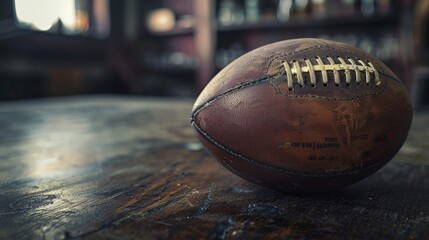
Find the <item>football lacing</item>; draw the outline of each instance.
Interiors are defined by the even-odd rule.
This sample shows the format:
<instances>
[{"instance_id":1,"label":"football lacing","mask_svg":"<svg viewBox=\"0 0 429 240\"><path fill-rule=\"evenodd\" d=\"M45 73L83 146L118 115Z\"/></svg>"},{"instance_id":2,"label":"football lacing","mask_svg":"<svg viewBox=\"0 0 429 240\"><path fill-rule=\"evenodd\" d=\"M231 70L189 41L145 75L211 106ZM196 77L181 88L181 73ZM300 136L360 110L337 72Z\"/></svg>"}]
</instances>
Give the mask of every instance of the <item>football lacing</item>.
<instances>
[{"instance_id":1,"label":"football lacing","mask_svg":"<svg viewBox=\"0 0 429 240\"><path fill-rule=\"evenodd\" d=\"M360 84L362 80L360 72L365 72L365 83L369 84L371 81L371 75L374 75L374 81L377 86L381 83L379 76L379 74L372 63L369 61L366 63L358 58L357 63L352 58L347 58L347 61L340 57L335 58L340 62L336 64L332 57L328 56L326 58L329 64L325 64L319 56L314 59L318 64L314 64L308 59L304 59L305 66L301 66L298 61L292 61L292 65L285 61L282 62L285 71L289 90L293 90L294 80L293 76L295 75L297 84L302 87L304 86L304 73L308 73L310 78L310 83L314 88L316 85L316 72L321 72L323 86L327 86L328 82L328 71L332 71L335 85L340 86L341 81L339 71L344 71L345 77L345 81L347 85L351 85L352 73L350 72L354 72L356 84Z\"/></svg>"}]
</instances>

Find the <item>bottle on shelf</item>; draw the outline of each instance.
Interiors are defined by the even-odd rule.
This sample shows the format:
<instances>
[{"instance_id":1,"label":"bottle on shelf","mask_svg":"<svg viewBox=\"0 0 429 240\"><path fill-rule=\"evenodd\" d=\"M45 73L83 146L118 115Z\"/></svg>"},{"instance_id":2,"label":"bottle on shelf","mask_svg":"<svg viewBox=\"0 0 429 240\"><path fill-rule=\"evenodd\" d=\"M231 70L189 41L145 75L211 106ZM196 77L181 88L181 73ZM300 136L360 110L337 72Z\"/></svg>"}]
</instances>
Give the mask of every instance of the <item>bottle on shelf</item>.
<instances>
[{"instance_id":1,"label":"bottle on shelf","mask_svg":"<svg viewBox=\"0 0 429 240\"><path fill-rule=\"evenodd\" d=\"M223 0L220 2L220 6L218 16L218 20L221 25L235 25L242 24L244 21L244 14L243 7L239 5L237 1L231 0Z\"/></svg>"},{"instance_id":2,"label":"bottle on shelf","mask_svg":"<svg viewBox=\"0 0 429 240\"><path fill-rule=\"evenodd\" d=\"M289 20L291 16L292 6L293 1L291 0L279 0L277 10L277 18L279 21L284 22Z\"/></svg>"}]
</instances>

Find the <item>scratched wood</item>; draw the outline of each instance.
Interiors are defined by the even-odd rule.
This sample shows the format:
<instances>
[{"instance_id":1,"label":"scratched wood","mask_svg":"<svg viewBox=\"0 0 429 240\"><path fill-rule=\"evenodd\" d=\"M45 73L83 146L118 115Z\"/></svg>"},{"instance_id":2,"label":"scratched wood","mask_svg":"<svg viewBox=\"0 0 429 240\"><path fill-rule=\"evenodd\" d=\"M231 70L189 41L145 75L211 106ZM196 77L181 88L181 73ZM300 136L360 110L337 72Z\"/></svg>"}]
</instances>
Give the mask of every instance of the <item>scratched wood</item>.
<instances>
[{"instance_id":1,"label":"scratched wood","mask_svg":"<svg viewBox=\"0 0 429 240\"><path fill-rule=\"evenodd\" d=\"M429 114L416 115L409 138L401 151L390 164L374 175L359 183L339 191L320 194L283 194L256 186L238 178L224 169L209 156L197 141L189 125L189 119L192 102L188 100L132 98L104 96L100 97L80 97L6 103L0 105L0 239L254 239L429 239Z\"/></svg>"}]
</instances>

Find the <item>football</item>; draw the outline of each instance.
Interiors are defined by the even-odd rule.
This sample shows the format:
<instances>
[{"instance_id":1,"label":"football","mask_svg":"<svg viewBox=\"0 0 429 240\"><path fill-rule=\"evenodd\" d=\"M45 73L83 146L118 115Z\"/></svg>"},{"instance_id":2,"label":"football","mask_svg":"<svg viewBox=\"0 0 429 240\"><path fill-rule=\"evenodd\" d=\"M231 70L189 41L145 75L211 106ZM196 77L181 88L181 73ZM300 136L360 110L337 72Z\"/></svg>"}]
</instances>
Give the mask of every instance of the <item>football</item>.
<instances>
[{"instance_id":1,"label":"football","mask_svg":"<svg viewBox=\"0 0 429 240\"><path fill-rule=\"evenodd\" d=\"M242 56L231 63L218 73L208 84L197 99L192 110L191 123L200 141L216 160L236 175L254 183L282 191L325 191L343 187L356 182L374 173L392 159L402 146L407 136L411 123L413 111L410 98L406 88L399 78L385 65L378 59L363 51L342 43L319 39L294 39L274 43L261 47Z\"/></svg>"}]
</instances>

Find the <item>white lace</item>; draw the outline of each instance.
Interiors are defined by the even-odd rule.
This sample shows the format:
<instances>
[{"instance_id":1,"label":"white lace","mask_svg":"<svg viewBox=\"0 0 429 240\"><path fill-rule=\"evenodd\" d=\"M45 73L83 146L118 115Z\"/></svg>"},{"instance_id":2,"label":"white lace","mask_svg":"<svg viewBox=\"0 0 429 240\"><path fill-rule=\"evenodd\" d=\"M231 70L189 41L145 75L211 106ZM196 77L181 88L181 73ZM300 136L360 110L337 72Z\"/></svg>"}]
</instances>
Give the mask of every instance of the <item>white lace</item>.
<instances>
[{"instance_id":1,"label":"white lace","mask_svg":"<svg viewBox=\"0 0 429 240\"><path fill-rule=\"evenodd\" d=\"M345 81L347 85L351 85L351 78L352 70L355 74L355 80L358 84L362 81L360 72L365 72L365 83L369 84L372 80L371 74L377 87L381 83L379 74L374 66L371 62L364 63L361 59L357 60L358 64L351 58L347 58L348 63L342 57L336 57L339 63L335 63L334 58L327 56L326 58L329 64L325 64L322 60L319 56L314 59L318 64L314 64L308 59L304 59L305 65L301 66L298 61L292 61L290 65L286 60L282 63L286 73L288 89L293 90L294 80L302 87L304 86L304 73L308 73L310 78L310 82L313 87L315 87L317 81L315 72L317 71L321 72L323 85L327 87L328 81L328 71L333 71L334 82L338 87L341 81L339 71L344 71L345 75ZM295 76L296 81L292 76Z\"/></svg>"}]
</instances>

